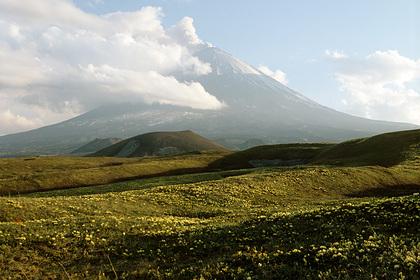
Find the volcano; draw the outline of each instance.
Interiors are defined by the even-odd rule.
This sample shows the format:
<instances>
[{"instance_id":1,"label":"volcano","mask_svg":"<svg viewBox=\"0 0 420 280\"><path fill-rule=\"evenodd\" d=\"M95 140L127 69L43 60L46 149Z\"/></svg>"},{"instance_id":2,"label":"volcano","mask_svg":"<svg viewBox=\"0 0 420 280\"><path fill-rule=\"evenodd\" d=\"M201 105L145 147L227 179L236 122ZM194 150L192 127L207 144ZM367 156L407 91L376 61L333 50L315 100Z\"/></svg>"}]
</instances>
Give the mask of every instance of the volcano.
<instances>
[{"instance_id":1,"label":"volcano","mask_svg":"<svg viewBox=\"0 0 420 280\"><path fill-rule=\"evenodd\" d=\"M211 94L226 105L221 110L201 110L178 106L140 103L132 104L115 104L103 106L66 121L56 124L25 132L0 137L0 156L48 154L65 154L97 138L126 138L149 132L192 130L231 149L247 148L254 143L264 144L300 142L338 142L352 138L365 137L384 132L415 129L415 125L366 119L346 114L321 105L309 99L221 49L207 45L202 45L193 52L202 61L211 64L212 73L201 76L191 76L181 73L170 73L180 81L186 82L197 81Z\"/></svg>"}]
</instances>

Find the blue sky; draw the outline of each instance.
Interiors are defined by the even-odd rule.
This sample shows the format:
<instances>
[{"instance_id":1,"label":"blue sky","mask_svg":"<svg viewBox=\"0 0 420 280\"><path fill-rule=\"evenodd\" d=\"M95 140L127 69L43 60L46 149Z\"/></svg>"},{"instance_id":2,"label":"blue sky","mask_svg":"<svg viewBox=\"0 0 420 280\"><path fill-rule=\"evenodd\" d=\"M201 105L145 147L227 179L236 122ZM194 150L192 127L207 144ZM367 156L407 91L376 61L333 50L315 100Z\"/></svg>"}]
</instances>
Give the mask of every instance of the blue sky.
<instances>
[{"instance_id":1,"label":"blue sky","mask_svg":"<svg viewBox=\"0 0 420 280\"><path fill-rule=\"evenodd\" d=\"M413 59L420 59L420 0L354 0L350 1L340 0L335 1L325 0L267 0L263 1L239 0L162 0L158 1L132 0L119 1L115 0L105 0L97 4L92 2L76 0L77 5L86 11L101 14L117 11L132 11L148 5L162 7L165 15L163 23L169 27L185 16L192 16L198 34L202 39L211 43L254 65L265 65L273 69L280 69L286 73L290 86L322 104L343 110L342 95L339 90L340 85L334 78L334 66L325 56L325 50L337 50L353 56L366 56L378 50L396 50L403 56Z\"/></svg>"}]
</instances>

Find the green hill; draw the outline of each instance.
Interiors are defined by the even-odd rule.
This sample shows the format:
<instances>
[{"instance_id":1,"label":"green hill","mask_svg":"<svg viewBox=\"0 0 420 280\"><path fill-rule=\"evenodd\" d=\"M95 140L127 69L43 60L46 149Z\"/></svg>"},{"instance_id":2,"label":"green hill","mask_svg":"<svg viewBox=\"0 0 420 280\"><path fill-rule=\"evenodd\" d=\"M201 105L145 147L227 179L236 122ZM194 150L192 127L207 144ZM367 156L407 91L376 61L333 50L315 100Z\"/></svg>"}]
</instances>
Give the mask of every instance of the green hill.
<instances>
[{"instance_id":1,"label":"green hill","mask_svg":"<svg viewBox=\"0 0 420 280\"><path fill-rule=\"evenodd\" d=\"M348 141L332 146L321 153L312 161L312 163L319 164L346 165L354 166L371 165L378 165L387 167L395 165L407 160L412 160L420 156L420 130L410 130L408 131L404 131L382 134L368 138L359 139Z\"/></svg>"},{"instance_id":2,"label":"green hill","mask_svg":"<svg viewBox=\"0 0 420 280\"><path fill-rule=\"evenodd\" d=\"M307 164L318 165L357 166L377 165L387 167L396 165L406 161L411 161L411 165L416 165L415 159L420 159L420 130L410 130L397 132L382 134L368 138L356 139L337 144L289 144L269 145L259 146L227 155L210 164L210 167L214 169L232 169L247 168L269 166L290 166Z\"/></svg>"},{"instance_id":3,"label":"green hill","mask_svg":"<svg viewBox=\"0 0 420 280\"><path fill-rule=\"evenodd\" d=\"M266 166L283 166L305 164L325 150L334 144L303 143L301 144L289 144L267 145L254 147L246 150L237 152L227 155L211 164L210 167L216 169L233 169L248 168Z\"/></svg>"},{"instance_id":4,"label":"green hill","mask_svg":"<svg viewBox=\"0 0 420 280\"><path fill-rule=\"evenodd\" d=\"M80 187L93 186L100 188L100 185L115 182L141 178L156 177L173 174L181 174L201 172L206 170L209 163L219 158L224 154L214 153L203 153L199 154L180 155L168 157L128 158L102 157L60 157L56 156L23 158L12 158L0 159L0 196L4 195L61 189Z\"/></svg>"},{"instance_id":5,"label":"green hill","mask_svg":"<svg viewBox=\"0 0 420 280\"><path fill-rule=\"evenodd\" d=\"M168 132L156 132L139 135L125 140L109 147L103 149L93 154L93 156L105 156L128 157L157 156L173 155L194 152L210 151L225 152L228 150L224 147L209 140L191 131L187 130L188 131Z\"/></svg>"}]
</instances>

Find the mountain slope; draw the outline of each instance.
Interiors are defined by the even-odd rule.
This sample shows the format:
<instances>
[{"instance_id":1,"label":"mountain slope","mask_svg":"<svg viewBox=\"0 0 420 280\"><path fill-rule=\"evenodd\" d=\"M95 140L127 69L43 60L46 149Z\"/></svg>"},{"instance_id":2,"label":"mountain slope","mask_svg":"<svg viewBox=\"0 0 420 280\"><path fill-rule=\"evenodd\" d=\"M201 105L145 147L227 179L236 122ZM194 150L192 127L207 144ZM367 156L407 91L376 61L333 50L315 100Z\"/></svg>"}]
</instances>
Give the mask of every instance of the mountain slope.
<instances>
[{"instance_id":1,"label":"mountain slope","mask_svg":"<svg viewBox=\"0 0 420 280\"><path fill-rule=\"evenodd\" d=\"M207 91L226 104L222 110L195 110L187 107L153 104L116 104L101 107L69 120L58 124L22 133L0 137L0 155L68 153L83 144L96 138L106 138L110 137L127 138L143 133L158 131L176 131L189 129L231 148L238 148L251 139L255 142L272 143L344 141L349 139L370 136L380 133L401 130L414 129L418 127L409 124L370 120L345 114L320 105L287 87L244 62L217 48L208 46L202 46L195 51L195 55L205 62L211 64L213 70L210 74L201 76L190 76L183 73L171 73L180 81L199 81Z\"/></svg>"},{"instance_id":2,"label":"mountain slope","mask_svg":"<svg viewBox=\"0 0 420 280\"><path fill-rule=\"evenodd\" d=\"M99 138L97 138L71 152L71 154L78 155L82 155L94 153L107 147L122 141L122 139L118 138L103 138L105 139Z\"/></svg>"},{"instance_id":3,"label":"mountain slope","mask_svg":"<svg viewBox=\"0 0 420 280\"><path fill-rule=\"evenodd\" d=\"M132 157L170 155L182 154L183 153L201 151L211 151L226 152L227 149L191 131L180 131L178 132L157 132L144 134L130 138L113 145L105 148L93 154L95 156L107 156L128 157Z\"/></svg>"}]
</instances>

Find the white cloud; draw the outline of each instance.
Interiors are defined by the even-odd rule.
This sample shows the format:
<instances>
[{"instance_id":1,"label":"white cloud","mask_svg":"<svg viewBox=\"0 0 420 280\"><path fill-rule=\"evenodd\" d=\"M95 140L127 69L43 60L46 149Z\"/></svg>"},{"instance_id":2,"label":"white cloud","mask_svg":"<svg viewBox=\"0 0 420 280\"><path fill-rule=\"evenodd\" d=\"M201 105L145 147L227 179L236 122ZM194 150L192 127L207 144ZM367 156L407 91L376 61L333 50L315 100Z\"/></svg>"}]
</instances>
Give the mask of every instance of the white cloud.
<instances>
[{"instance_id":1,"label":"white cloud","mask_svg":"<svg viewBox=\"0 0 420 280\"><path fill-rule=\"evenodd\" d=\"M211 67L192 55L192 48L203 43L197 35L191 18L185 18L169 29L165 29L161 23L163 14L160 8L147 7L131 12L118 12L99 16L84 12L78 8L69 0L38 0L29 5L22 1L0 0L0 101L0 112L8 112L7 120L11 120L10 115L15 115L17 119L26 118L36 120L35 124L47 124L65 119L106 103L126 101L143 101L151 103L171 104L199 109L220 109L225 105L209 93L198 83L185 83L176 80L171 74L181 72L193 75L205 75L211 72ZM3 120L0 124L0 133L5 126Z\"/></svg>"},{"instance_id":2,"label":"white cloud","mask_svg":"<svg viewBox=\"0 0 420 280\"><path fill-rule=\"evenodd\" d=\"M286 85L288 84L286 73L280 70L276 70L274 71L269 68L266 66L261 65L261 66L257 67L259 68L257 69L266 75L269 76L283 84Z\"/></svg>"},{"instance_id":3,"label":"white cloud","mask_svg":"<svg viewBox=\"0 0 420 280\"><path fill-rule=\"evenodd\" d=\"M21 49L13 49L6 45L0 45L0 95L1 93L1 87L24 87L30 84L35 81L39 81L43 78L42 69L41 71L42 66L40 62L29 50Z\"/></svg>"},{"instance_id":4,"label":"white cloud","mask_svg":"<svg viewBox=\"0 0 420 280\"><path fill-rule=\"evenodd\" d=\"M117 69L107 65L97 67L93 65L88 65L88 67L81 69L83 78L89 83L93 82L98 85L98 92L107 92L112 96L118 96L119 100L131 101L140 99L150 103L157 102L163 104L169 104L183 106L187 106L199 109L220 109L223 105L213 96L206 92L204 88L198 82L186 83L179 83L174 77L168 76L164 76L154 71L140 73L135 71Z\"/></svg>"},{"instance_id":5,"label":"white cloud","mask_svg":"<svg viewBox=\"0 0 420 280\"><path fill-rule=\"evenodd\" d=\"M348 58L348 55L343 52L344 51L332 50L325 50L325 55L329 58L338 60Z\"/></svg>"},{"instance_id":6,"label":"white cloud","mask_svg":"<svg viewBox=\"0 0 420 280\"><path fill-rule=\"evenodd\" d=\"M401 55L398 51L392 50L386 51L377 51L365 57L360 58L356 57L350 57L344 60L334 60L336 67L335 77L340 84L341 89L344 93L343 103L348 112L376 119L381 119L395 121L402 121L420 124L420 90L418 83L420 80L420 60L415 60Z\"/></svg>"},{"instance_id":7,"label":"white cloud","mask_svg":"<svg viewBox=\"0 0 420 280\"><path fill-rule=\"evenodd\" d=\"M6 89L2 88L0 96L0 135L4 135L34 128L58 122L71 117L78 113L78 108L69 102L64 102L60 108L56 110L48 108L43 105L32 104L25 102L21 102L21 98L25 98L26 94L24 90L16 89Z\"/></svg>"},{"instance_id":8,"label":"white cloud","mask_svg":"<svg viewBox=\"0 0 420 280\"><path fill-rule=\"evenodd\" d=\"M0 111L0 135L8 134L17 132L23 130L31 129L36 127L38 125L36 122L25 117L17 114L13 114L10 110L6 110L4 111Z\"/></svg>"},{"instance_id":9,"label":"white cloud","mask_svg":"<svg viewBox=\"0 0 420 280\"><path fill-rule=\"evenodd\" d=\"M75 7L71 0L43 0L31 1L30 5L26 1L4 0L0 0L0 13L1 19L11 22L17 21L26 25L32 25L32 27L36 27L52 25L65 25L71 27L98 28L106 26L106 22L97 16L86 13Z\"/></svg>"},{"instance_id":10,"label":"white cloud","mask_svg":"<svg viewBox=\"0 0 420 280\"><path fill-rule=\"evenodd\" d=\"M195 45L203 43L196 33L196 30L193 24L193 19L190 17L184 17L183 19L174 26L169 29L169 32L174 39L179 43L185 45Z\"/></svg>"}]
</instances>

